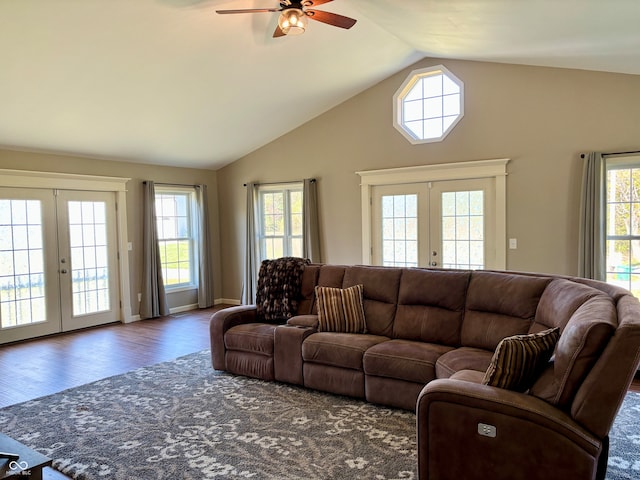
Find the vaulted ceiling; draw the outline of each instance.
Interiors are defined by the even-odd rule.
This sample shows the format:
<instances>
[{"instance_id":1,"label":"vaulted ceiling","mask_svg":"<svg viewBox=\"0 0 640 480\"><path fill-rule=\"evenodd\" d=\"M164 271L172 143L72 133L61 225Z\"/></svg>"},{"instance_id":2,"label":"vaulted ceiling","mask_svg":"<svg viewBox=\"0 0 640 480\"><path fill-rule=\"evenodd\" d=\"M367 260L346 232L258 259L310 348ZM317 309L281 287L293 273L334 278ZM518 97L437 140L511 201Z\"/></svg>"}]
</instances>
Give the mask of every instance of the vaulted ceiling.
<instances>
[{"instance_id":1,"label":"vaulted ceiling","mask_svg":"<svg viewBox=\"0 0 640 480\"><path fill-rule=\"evenodd\" d=\"M640 74L640 1L634 0L336 0L316 8L358 19L349 31L312 21L304 35L272 39L278 13L217 15L215 9L277 8L278 0L1 0L0 5L0 148L15 148L148 163L216 169L256 149L424 57L453 58Z\"/></svg>"}]
</instances>

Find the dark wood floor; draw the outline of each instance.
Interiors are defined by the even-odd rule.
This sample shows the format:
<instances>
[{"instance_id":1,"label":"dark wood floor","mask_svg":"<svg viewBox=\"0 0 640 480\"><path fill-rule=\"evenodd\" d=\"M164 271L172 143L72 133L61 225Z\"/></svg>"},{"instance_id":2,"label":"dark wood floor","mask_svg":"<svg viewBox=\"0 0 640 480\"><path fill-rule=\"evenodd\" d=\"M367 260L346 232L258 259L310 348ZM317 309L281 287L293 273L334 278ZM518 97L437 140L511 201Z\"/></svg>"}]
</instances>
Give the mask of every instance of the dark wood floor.
<instances>
[{"instance_id":1,"label":"dark wood floor","mask_svg":"<svg viewBox=\"0 0 640 480\"><path fill-rule=\"evenodd\" d=\"M126 324L114 324L0 346L0 408L57 392L93 381L126 372L136 368L157 363L209 348L209 320L213 312L226 307L222 305L213 308L186 312L151 320L147 320ZM69 478L49 467L43 471L43 480L61 480Z\"/></svg>"},{"instance_id":2,"label":"dark wood floor","mask_svg":"<svg viewBox=\"0 0 640 480\"><path fill-rule=\"evenodd\" d=\"M0 408L129 371L139 367L173 359L177 357L209 348L209 320L212 313L227 306L223 305L211 309L197 310L129 324L115 324L57 335L8 345L0 346ZM68 478L53 469L46 469L43 479L48 480L60 480ZM630 390L640 391L640 379L636 378Z\"/></svg>"},{"instance_id":3,"label":"dark wood floor","mask_svg":"<svg viewBox=\"0 0 640 480\"><path fill-rule=\"evenodd\" d=\"M60 391L106 377L123 373L136 368L168 360L204 349L209 348L209 320L212 313L224 306L209 309L197 310L127 324L119 323L0 346L0 408Z\"/></svg>"}]
</instances>

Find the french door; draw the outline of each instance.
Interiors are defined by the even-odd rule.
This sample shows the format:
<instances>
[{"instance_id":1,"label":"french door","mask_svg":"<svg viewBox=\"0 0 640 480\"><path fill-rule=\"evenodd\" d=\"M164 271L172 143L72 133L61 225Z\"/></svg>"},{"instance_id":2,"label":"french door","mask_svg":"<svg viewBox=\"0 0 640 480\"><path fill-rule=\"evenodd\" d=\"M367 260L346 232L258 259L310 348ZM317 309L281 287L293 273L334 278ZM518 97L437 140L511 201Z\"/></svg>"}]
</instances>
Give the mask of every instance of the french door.
<instances>
[{"instance_id":1,"label":"french door","mask_svg":"<svg viewBox=\"0 0 640 480\"><path fill-rule=\"evenodd\" d=\"M429 266L462 269L495 268L495 181L491 178L480 179L445 181L375 186L372 190L372 262L378 265L415 267Z\"/></svg>"},{"instance_id":2,"label":"french door","mask_svg":"<svg viewBox=\"0 0 640 480\"><path fill-rule=\"evenodd\" d=\"M119 300L115 209L115 196L113 192L96 192L38 189L0 188L0 344L38 336L118 321Z\"/></svg>"}]
</instances>

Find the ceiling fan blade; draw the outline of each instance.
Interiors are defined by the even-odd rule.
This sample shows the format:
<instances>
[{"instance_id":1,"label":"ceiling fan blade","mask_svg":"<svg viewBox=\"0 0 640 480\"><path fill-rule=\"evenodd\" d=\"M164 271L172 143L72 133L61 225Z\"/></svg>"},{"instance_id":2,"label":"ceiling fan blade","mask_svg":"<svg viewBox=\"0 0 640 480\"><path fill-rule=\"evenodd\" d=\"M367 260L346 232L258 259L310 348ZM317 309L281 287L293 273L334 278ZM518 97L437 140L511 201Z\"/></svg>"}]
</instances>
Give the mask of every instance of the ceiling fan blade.
<instances>
[{"instance_id":1,"label":"ceiling fan blade","mask_svg":"<svg viewBox=\"0 0 640 480\"><path fill-rule=\"evenodd\" d=\"M357 21L354 19L334 13L317 10L306 10L306 14L312 19L324 23L342 28L347 29L351 28Z\"/></svg>"},{"instance_id":2,"label":"ceiling fan blade","mask_svg":"<svg viewBox=\"0 0 640 480\"><path fill-rule=\"evenodd\" d=\"M273 38L276 38L281 37L286 35L282 30L279 25L277 25L273 35Z\"/></svg>"},{"instance_id":3,"label":"ceiling fan blade","mask_svg":"<svg viewBox=\"0 0 640 480\"><path fill-rule=\"evenodd\" d=\"M221 14L231 14L248 13L271 12L278 12L282 10L280 9L275 8L271 8L269 9L248 9L226 10L216 10L216 13Z\"/></svg>"},{"instance_id":4,"label":"ceiling fan blade","mask_svg":"<svg viewBox=\"0 0 640 480\"><path fill-rule=\"evenodd\" d=\"M308 0L303 2L304 7L312 7L328 3L334 1L332 0Z\"/></svg>"}]
</instances>

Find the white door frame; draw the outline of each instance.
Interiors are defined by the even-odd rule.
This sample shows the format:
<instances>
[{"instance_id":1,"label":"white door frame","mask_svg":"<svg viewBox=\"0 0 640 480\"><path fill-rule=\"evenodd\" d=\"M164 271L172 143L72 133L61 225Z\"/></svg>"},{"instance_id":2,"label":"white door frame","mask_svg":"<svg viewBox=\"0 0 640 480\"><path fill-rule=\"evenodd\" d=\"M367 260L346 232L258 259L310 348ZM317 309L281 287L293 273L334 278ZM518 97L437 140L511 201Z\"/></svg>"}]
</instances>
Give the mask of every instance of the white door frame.
<instances>
[{"instance_id":1,"label":"white door frame","mask_svg":"<svg viewBox=\"0 0 640 480\"><path fill-rule=\"evenodd\" d=\"M458 180L484 178L491 177L495 178L495 215L496 269L506 269L506 166L510 159L493 159L486 160L406 167L379 170L359 171L355 173L361 177L362 235L362 260L364 264L372 264L372 187L382 185L389 185L448 180Z\"/></svg>"},{"instance_id":2,"label":"white door frame","mask_svg":"<svg viewBox=\"0 0 640 480\"><path fill-rule=\"evenodd\" d=\"M34 189L84 190L114 192L116 197L116 210L119 285L120 304L119 313L120 321L127 323L133 321L131 309L128 252L128 244L126 196L126 184L131 178L86 175L48 172L0 169L0 186Z\"/></svg>"}]
</instances>

